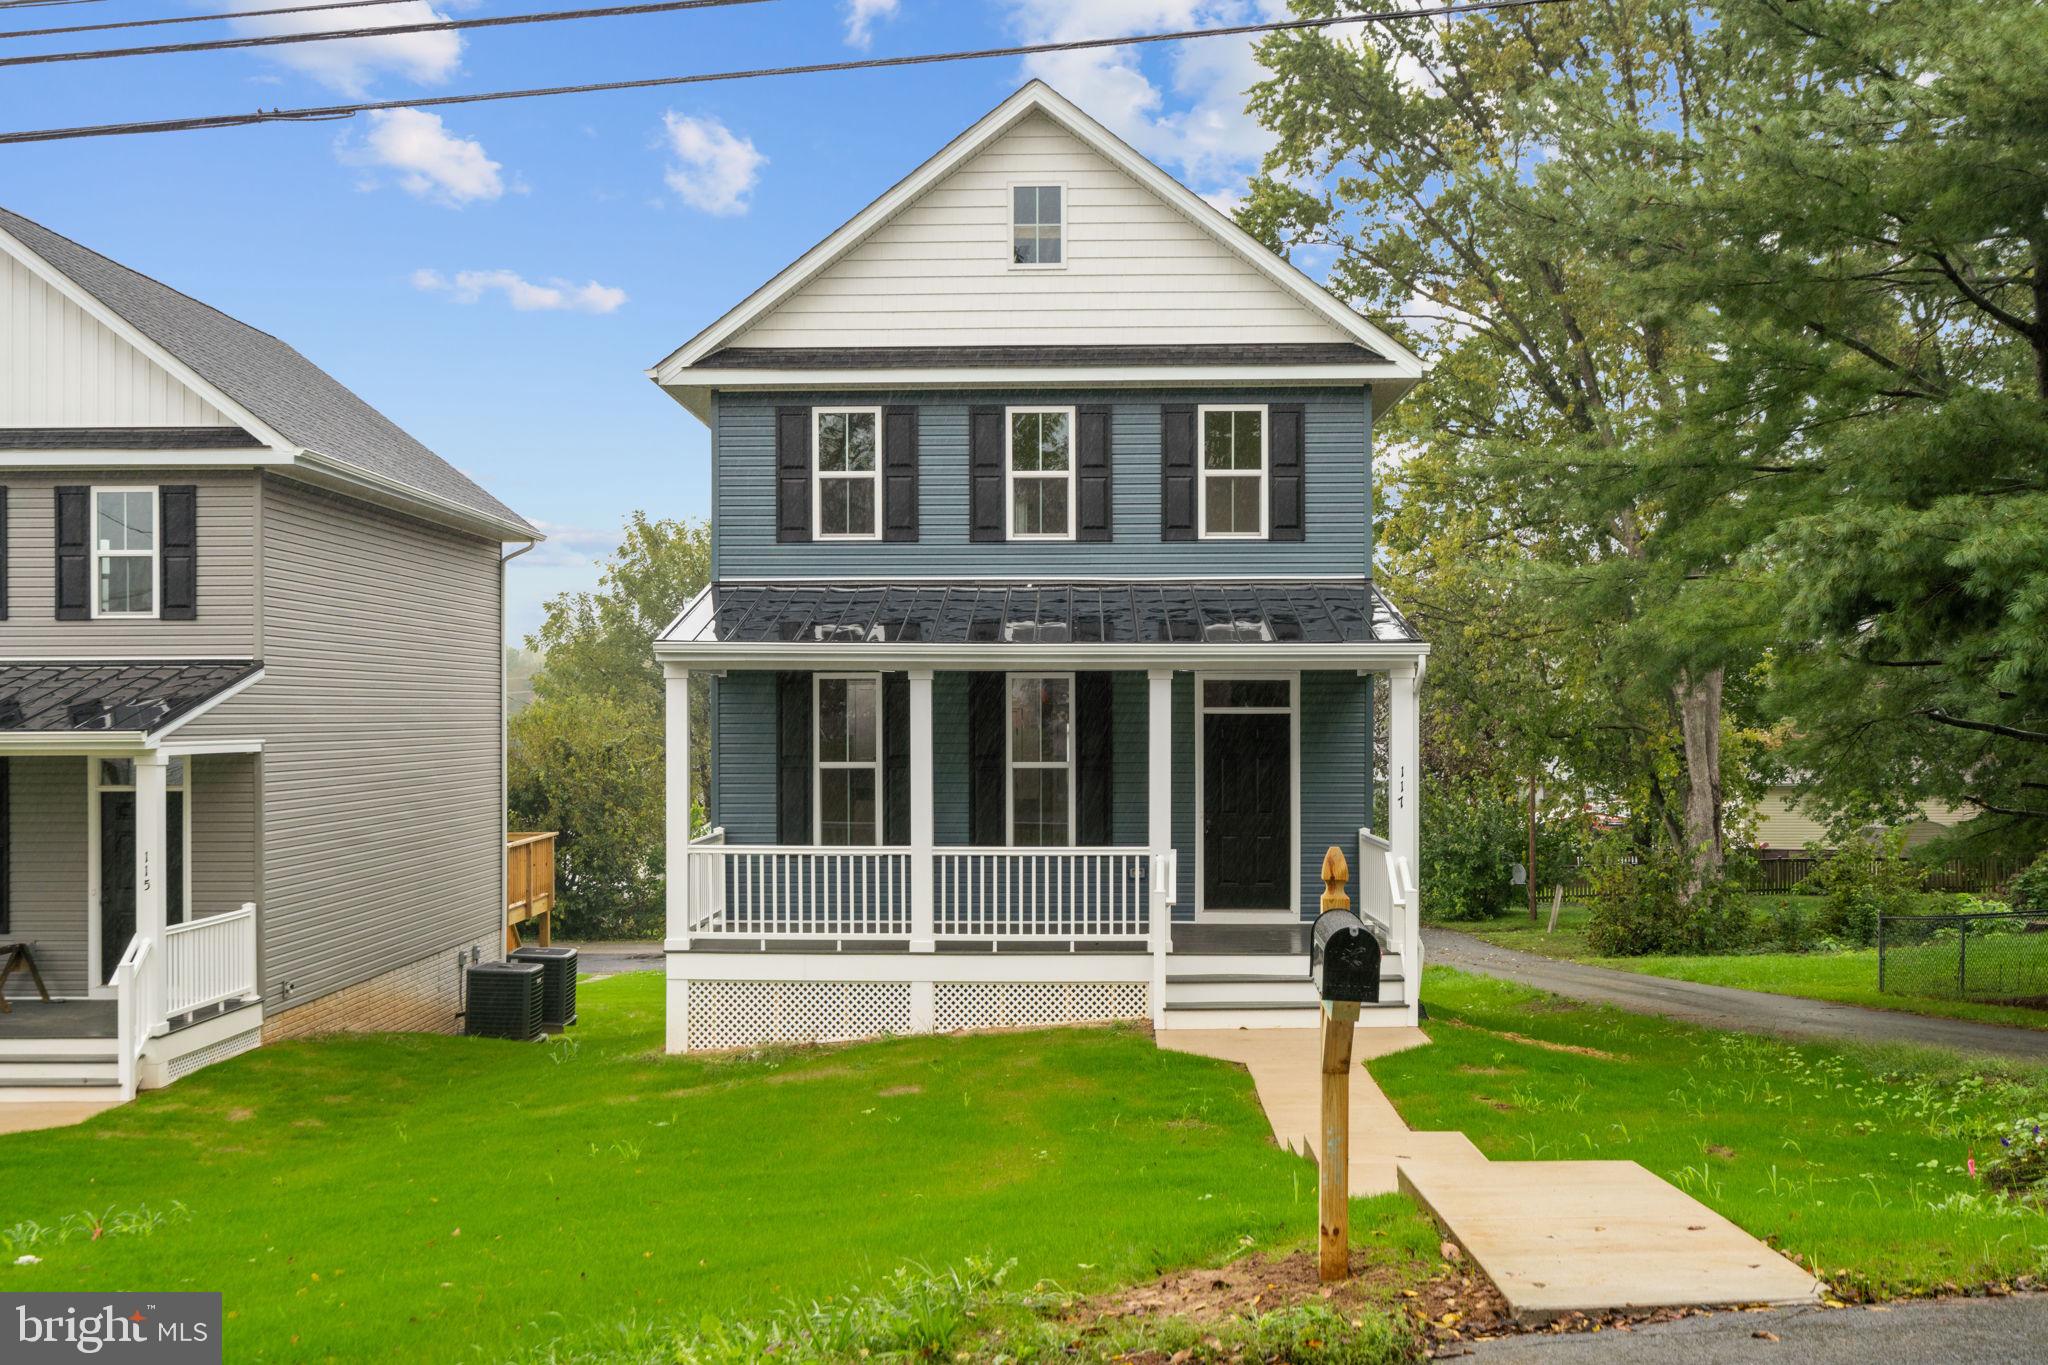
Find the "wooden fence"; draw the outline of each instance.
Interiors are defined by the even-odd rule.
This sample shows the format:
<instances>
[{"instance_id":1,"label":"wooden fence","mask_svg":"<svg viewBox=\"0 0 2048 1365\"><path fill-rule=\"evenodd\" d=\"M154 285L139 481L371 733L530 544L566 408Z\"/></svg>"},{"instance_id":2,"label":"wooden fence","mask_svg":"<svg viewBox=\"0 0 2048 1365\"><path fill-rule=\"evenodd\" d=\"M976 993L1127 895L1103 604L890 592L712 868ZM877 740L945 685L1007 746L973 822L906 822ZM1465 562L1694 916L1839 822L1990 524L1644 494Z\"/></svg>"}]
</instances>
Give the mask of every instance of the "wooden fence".
<instances>
[{"instance_id":1,"label":"wooden fence","mask_svg":"<svg viewBox=\"0 0 2048 1365\"><path fill-rule=\"evenodd\" d=\"M555 907L555 832L508 833L506 841L506 908L505 941L507 953L520 947L520 924L535 922L539 945L551 945L552 912Z\"/></svg>"}]
</instances>

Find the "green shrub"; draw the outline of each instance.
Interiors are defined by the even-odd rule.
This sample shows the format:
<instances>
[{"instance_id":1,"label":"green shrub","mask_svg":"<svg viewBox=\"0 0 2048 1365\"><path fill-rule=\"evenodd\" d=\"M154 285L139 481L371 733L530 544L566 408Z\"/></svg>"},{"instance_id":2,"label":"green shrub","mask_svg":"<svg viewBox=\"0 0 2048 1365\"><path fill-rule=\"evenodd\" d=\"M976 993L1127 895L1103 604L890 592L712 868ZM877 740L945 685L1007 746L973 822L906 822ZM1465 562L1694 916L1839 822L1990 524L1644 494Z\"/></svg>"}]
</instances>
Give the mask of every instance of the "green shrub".
<instances>
[{"instance_id":1,"label":"green shrub","mask_svg":"<svg viewBox=\"0 0 2048 1365\"><path fill-rule=\"evenodd\" d=\"M1527 858L1528 820L1526 788L1518 792L1479 780L1444 780L1424 784L1420 857L1424 917L1437 921L1485 920L1502 914L1527 892L1513 883L1513 869ZM1570 826L1557 821L1539 822L1536 876L1540 887L1561 878L1574 861L1577 834Z\"/></svg>"},{"instance_id":2,"label":"green shrub","mask_svg":"<svg viewBox=\"0 0 2048 1365\"><path fill-rule=\"evenodd\" d=\"M1819 935L1812 916L1796 897L1785 897L1777 902L1763 918L1756 930L1760 938L1776 949L1787 952L1808 952L1817 946Z\"/></svg>"},{"instance_id":3,"label":"green shrub","mask_svg":"<svg viewBox=\"0 0 2048 1365\"><path fill-rule=\"evenodd\" d=\"M1998 1138L1999 1146L1990 1150L1980 1167L1981 1177L1989 1187L2014 1198L2036 1201L2048 1200L2048 1130L2048 1116L2026 1116L2012 1122Z\"/></svg>"},{"instance_id":4,"label":"green shrub","mask_svg":"<svg viewBox=\"0 0 2048 1365\"><path fill-rule=\"evenodd\" d=\"M1737 877L1724 876L1705 885L1689 901L1684 892L1691 875L1689 861L1681 851L1661 848L1644 855L1619 838L1600 841L1587 867L1595 898L1587 929L1587 943L1597 955L1623 957L1671 954L1689 955L1728 952L1748 945L1755 934L1751 916L1742 899Z\"/></svg>"},{"instance_id":5,"label":"green shrub","mask_svg":"<svg viewBox=\"0 0 2048 1365\"><path fill-rule=\"evenodd\" d=\"M2045 852L2013 880L2009 892L2013 908L2030 912L2048 911L2048 852Z\"/></svg>"},{"instance_id":6,"label":"green shrub","mask_svg":"<svg viewBox=\"0 0 2048 1365\"><path fill-rule=\"evenodd\" d=\"M1823 861L1808 880L1821 892L1821 904L1815 915L1815 926L1821 934L1842 943L1868 947L1875 942L1878 915L1897 916L1913 911L1925 872L1903 857L1904 831L1894 831L1874 840L1852 840Z\"/></svg>"}]
</instances>

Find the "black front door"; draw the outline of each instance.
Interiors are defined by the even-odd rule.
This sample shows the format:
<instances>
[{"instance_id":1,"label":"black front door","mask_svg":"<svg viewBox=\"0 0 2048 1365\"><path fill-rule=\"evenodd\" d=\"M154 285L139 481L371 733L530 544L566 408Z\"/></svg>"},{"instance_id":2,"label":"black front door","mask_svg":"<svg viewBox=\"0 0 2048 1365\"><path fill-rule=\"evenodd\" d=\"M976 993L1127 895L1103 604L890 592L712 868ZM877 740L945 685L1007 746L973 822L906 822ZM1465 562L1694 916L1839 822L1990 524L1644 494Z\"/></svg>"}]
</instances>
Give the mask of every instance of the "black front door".
<instances>
[{"instance_id":1,"label":"black front door","mask_svg":"<svg viewBox=\"0 0 2048 1365\"><path fill-rule=\"evenodd\" d=\"M135 795L131 789L100 792L100 852L101 982L108 980L136 931L136 838ZM172 790L166 797L167 829L165 883L167 924L183 923L184 793Z\"/></svg>"},{"instance_id":2,"label":"black front door","mask_svg":"<svg viewBox=\"0 0 2048 1365\"><path fill-rule=\"evenodd\" d=\"M107 981L126 950L136 929L135 868L135 797L133 791L105 791L100 793L100 981Z\"/></svg>"},{"instance_id":3,"label":"black front door","mask_svg":"<svg viewBox=\"0 0 2048 1365\"><path fill-rule=\"evenodd\" d=\"M1204 908L1210 910L1281 909L1290 906L1292 877L1290 719L1286 714L1211 713L1205 717L1203 777Z\"/></svg>"}]
</instances>

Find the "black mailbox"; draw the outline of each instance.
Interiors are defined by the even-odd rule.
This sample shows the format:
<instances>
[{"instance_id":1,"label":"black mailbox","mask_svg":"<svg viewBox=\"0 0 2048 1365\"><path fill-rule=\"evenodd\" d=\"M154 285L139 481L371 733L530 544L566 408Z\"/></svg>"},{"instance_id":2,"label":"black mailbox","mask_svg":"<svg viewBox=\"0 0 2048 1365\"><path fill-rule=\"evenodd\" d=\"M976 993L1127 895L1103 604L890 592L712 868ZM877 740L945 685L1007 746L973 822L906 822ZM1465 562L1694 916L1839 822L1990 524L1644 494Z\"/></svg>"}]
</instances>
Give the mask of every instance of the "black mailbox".
<instances>
[{"instance_id":1,"label":"black mailbox","mask_svg":"<svg viewBox=\"0 0 2048 1365\"><path fill-rule=\"evenodd\" d=\"M1351 910L1331 910L1323 912L1314 923L1311 939L1311 977L1322 1000L1376 1003L1380 1000L1381 948L1378 939Z\"/></svg>"}]
</instances>

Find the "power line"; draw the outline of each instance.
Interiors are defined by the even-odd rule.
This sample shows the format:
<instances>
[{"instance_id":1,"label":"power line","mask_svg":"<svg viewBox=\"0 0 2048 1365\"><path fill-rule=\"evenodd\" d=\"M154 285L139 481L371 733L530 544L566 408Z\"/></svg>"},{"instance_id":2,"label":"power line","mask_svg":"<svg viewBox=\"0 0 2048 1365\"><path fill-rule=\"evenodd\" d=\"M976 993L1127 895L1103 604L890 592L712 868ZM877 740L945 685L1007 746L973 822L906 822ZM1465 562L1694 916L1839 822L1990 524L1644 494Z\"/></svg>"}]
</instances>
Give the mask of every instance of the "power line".
<instances>
[{"instance_id":1,"label":"power line","mask_svg":"<svg viewBox=\"0 0 2048 1365\"><path fill-rule=\"evenodd\" d=\"M1243 24L1224 27L969 50L616 81L286 109L0 133L0 145L225 128L275 122L323 121L383 110L450 106L578 94L603 93L737 81L750 79L884 69L1059 52L1157 44L1202 38L1330 28L1350 24L1378 23L1542 7L1566 0L1478 0L1425 8Z\"/></svg>"},{"instance_id":2,"label":"power line","mask_svg":"<svg viewBox=\"0 0 2048 1365\"><path fill-rule=\"evenodd\" d=\"M34 54L0 58L0 67L255 48L312 42L501 27L518 25L641 15L764 3L770 0L658 0L656 2L467 19L444 19L352 29L263 35L126 48Z\"/></svg>"},{"instance_id":3,"label":"power line","mask_svg":"<svg viewBox=\"0 0 2048 1365\"><path fill-rule=\"evenodd\" d=\"M410 0L331 0L325 3L209 14L178 15L0 32L0 40L230 20L331 10L342 10L408 3ZM0 0L0 9L45 5L98 3L102 0Z\"/></svg>"}]
</instances>

